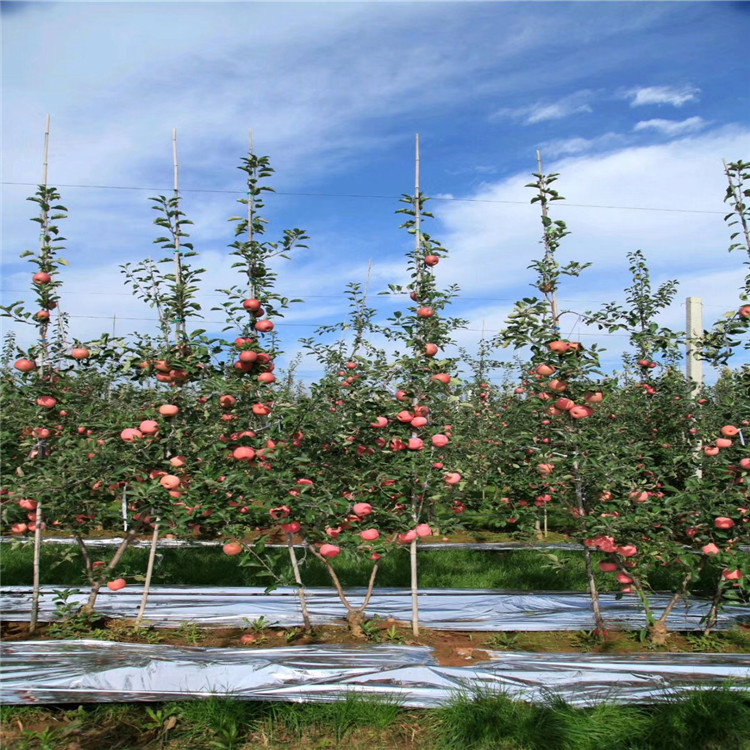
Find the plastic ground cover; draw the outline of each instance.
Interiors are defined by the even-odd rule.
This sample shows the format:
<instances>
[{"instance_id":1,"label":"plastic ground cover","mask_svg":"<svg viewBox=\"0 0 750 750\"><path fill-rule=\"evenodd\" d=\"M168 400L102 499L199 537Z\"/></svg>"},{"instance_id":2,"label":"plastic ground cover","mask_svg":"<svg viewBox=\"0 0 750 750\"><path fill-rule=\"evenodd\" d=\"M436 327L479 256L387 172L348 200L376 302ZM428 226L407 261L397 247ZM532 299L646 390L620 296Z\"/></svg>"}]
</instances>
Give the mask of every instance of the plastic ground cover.
<instances>
[{"instance_id":1,"label":"plastic ground cover","mask_svg":"<svg viewBox=\"0 0 750 750\"><path fill-rule=\"evenodd\" d=\"M434 543L420 542L419 548L423 550L452 549L466 549L492 551L549 550L583 551L584 547L580 544L561 542L440 542ZM176 548L215 547L221 546L225 542L218 540L189 540L160 538L157 543L157 548ZM86 539L87 546L116 547L122 543L124 537L98 538ZM63 537L50 537L43 540L43 544L66 545L75 545L75 539ZM0 543L33 543L33 537L0 536ZM151 544L150 540L139 539L132 542L129 546L137 548L148 548ZM266 544L267 548L287 548L286 544ZM741 545L736 548L743 552L750 552L750 545ZM305 545L295 544L295 548L301 548ZM690 550L696 554L700 554L700 550Z\"/></svg>"},{"instance_id":2,"label":"plastic ground cover","mask_svg":"<svg viewBox=\"0 0 750 750\"><path fill-rule=\"evenodd\" d=\"M545 550L551 549L560 550L583 550L582 545L562 542L540 542L536 543L518 542L490 542L486 543L442 542L435 543L420 543L419 549L481 549L489 551L507 551L527 549L534 549ZM160 538L157 543L157 548L174 548L219 547L225 543L219 540L189 540ZM94 538L84 540L87 546L116 547L122 543L124 537ZM63 537L43 538L43 544L66 545L75 545L75 539ZM20 543L24 544L33 543L33 537L0 536L0 543ZM148 548L151 544L150 540L140 539L132 542L129 546L139 548ZM287 544L267 544L267 548L287 548ZM302 549L301 543L293 546Z\"/></svg>"},{"instance_id":3,"label":"plastic ground cover","mask_svg":"<svg viewBox=\"0 0 750 750\"><path fill-rule=\"evenodd\" d=\"M457 589L421 589L419 597L420 620L424 627L464 631L549 631L590 629L595 627L589 595L578 592L552 592L522 593L497 590ZM296 587L280 588L269 594L256 587L223 587L153 586L150 592L144 619L157 627L176 627L185 622L195 622L206 627L245 627L249 621L262 617L280 627L303 625ZM633 630L644 627L647 621L640 601L634 594L617 599L615 594L602 594L599 602L607 626ZM367 615L409 622L411 615L411 599L409 589L384 588L376 590L367 609ZM143 590L141 586L129 586L115 593L105 589L99 595L95 609L106 616L130 619L136 617ZM346 611L333 589L305 589L312 624L344 623ZM677 604L667 620L669 629L675 631L698 630L711 605L706 600L688 599ZM30 619L31 587L3 587L0 591L0 620L22 621ZM750 622L750 604L727 606L721 613L717 627L726 630L739 623ZM46 586L40 592L40 621L54 620L56 587ZM671 597L665 594L651 597L652 610L657 618ZM365 594L364 589L349 589L351 604L358 606ZM86 592L69 597L69 602L86 603Z\"/></svg>"},{"instance_id":4,"label":"plastic ground cover","mask_svg":"<svg viewBox=\"0 0 750 750\"><path fill-rule=\"evenodd\" d=\"M477 688L502 691L514 698L538 702L552 692L574 705L586 705L597 701L630 702L651 702L681 691L729 683L737 689L750 689L750 659L744 654L649 654L620 656L554 653L549 654L490 652L491 661L458 667L439 666L430 648L388 645L366 645L356 648L337 646L304 646L258 650L226 649L84 641L19 642L1 645L0 701L7 704L158 701L216 696L249 700L332 701L350 692L395 699L408 707L433 707L443 704L458 692Z\"/></svg>"}]
</instances>

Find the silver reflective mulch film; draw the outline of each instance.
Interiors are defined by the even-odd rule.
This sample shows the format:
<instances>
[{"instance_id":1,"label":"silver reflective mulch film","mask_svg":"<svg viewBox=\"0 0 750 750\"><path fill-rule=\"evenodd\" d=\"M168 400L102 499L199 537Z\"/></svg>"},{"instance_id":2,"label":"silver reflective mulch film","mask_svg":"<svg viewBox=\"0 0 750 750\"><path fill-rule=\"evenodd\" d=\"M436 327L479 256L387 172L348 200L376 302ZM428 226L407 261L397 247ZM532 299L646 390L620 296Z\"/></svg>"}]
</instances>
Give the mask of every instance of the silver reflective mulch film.
<instances>
[{"instance_id":1,"label":"silver reflective mulch film","mask_svg":"<svg viewBox=\"0 0 750 750\"><path fill-rule=\"evenodd\" d=\"M553 693L578 706L604 700L620 702L651 702L679 691L708 687L729 682L738 690L750 687L750 658L740 654L647 654L620 656L554 653L547 654L490 652L490 661L457 667L439 666L431 648L388 645L338 646L307 646L251 650L149 645L91 641L44 641L1 644L2 672L0 679L0 701L10 704L157 701L218 696L250 700L331 701L351 692L394 699L408 707L433 707L443 704L457 693L475 688L502 691L514 699L540 700Z\"/></svg>"},{"instance_id":2,"label":"silver reflective mulch film","mask_svg":"<svg viewBox=\"0 0 750 750\"><path fill-rule=\"evenodd\" d=\"M590 629L595 626L588 594L576 592L550 592L528 593L470 589L421 589L419 597L420 617L423 625L430 628L469 631L549 631ZM144 618L155 627L176 627L185 622L195 622L206 627L243 627L261 616L280 627L301 626L302 616L295 588L280 588L267 596L260 587L217 587L157 586L152 586ZM638 630L647 624L639 598L631 594L617 600L614 594L602 594L599 602L607 626ZM409 622L411 615L410 590L385 588L376 590L367 609L367 615ZM117 592L101 591L95 610L106 616L130 619L136 617L142 593L142 586L130 586ZM346 611L332 589L306 589L312 624L344 623ZM0 619L22 621L30 617L31 587L5 587L0 590ZM698 630L711 605L705 600L689 599L678 604L668 618L669 630ZM750 622L750 604L728 606L721 612L718 627L726 629L738 623ZM57 587L42 587L40 601L40 621L54 620L54 595ZM670 599L667 595L653 595L650 602L657 618ZM355 607L363 600L364 589L350 589L350 600ZM86 593L70 596L69 602L85 603Z\"/></svg>"},{"instance_id":3,"label":"silver reflective mulch film","mask_svg":"<svg viewBox=\"0 0 750 750\"><path fill-rule=\"evenodd\" d=\"M583 551L584 547L580 544L563 542L420 542L419 550L465 549L489 551L552 550ZM205 540L171 539L160 538L157 543L158 548L178 548L219 547L225 543L220 540ZM94 538L86 539L86 546L91 547L117 547L123 542L123 536L113 538ZM0 536L0 544L12 543L33 544L33 537ZM63 537L43 538L43 544L62 545L75 545L75 539ZM148 548L151 544L151 540L140 539L132 542L129 546L136 548ZM287 548L286 544L266 544L266 548ZM740 545L736 549L745 552L750 552L750 545ZM692 553L700 554L700 550L689 549ZM302 544L296 544L295 547L302 548Z\"/></svg>"},{"instance_id":4,"label":"silver reflective mulch film","mask_svg":"<svg viewBox=\"0 0 750 750\"><path fill-rule=\"evenodd\" d=\"M534 550L560 550L583 551L583 546L578 544L559 542L498 542L476 543L454 542L436 542L432 543L420 543L419 548L424 550L445 549L473 549L491 551L515 551L527 549ZM157 543L158 548L180 548L219 547L225 543L220 540L200 540L170 539L160 538ZM86 539L86 546L91 547L118 547L122 542L124 537L92 538ZM62 545L75 545L75 539L64 537L43 538L43 544ZM15 543L28 544L33 543L33 536L24 537L0 536L0 543ZM137 539L128 546L136 548L149 548L152 542L147 539ZM287 544L267 544L267 548L287 548ZM294 547L303 548L302 544L298 544Z\"/></svg>"}]
</instances>

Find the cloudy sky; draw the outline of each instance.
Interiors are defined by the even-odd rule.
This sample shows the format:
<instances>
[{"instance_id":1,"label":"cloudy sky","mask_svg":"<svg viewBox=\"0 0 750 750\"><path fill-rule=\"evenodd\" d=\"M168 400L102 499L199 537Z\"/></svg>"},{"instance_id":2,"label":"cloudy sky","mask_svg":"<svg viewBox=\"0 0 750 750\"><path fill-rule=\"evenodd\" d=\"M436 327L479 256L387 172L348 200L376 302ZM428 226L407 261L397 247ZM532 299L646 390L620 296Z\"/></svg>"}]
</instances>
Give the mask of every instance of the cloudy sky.
<instances>
[{"instance_id":1,"label":"cloudy sky","mask_svg":"<svg viewBox=\"0 0 750 750\"><path fill-rule=\"evenodd\" d=\"M70 214L62 232L68 239L62 308L71 315L72 333L83 340L110 328L115 314L117 334L152 328L153 311L129 295L117 266L154 255L155 226L147 198L172 186L171 132L177 127L183 208L195 223L190 235L207 269L202 300L209 330L220 331L223 317L209 309L222 300L213 290L235 283L227 253L243 178L238 166L252 128L256 152L269 156L276 171L266 210L271 240L288 227L303 227L310 236L309 249L279 265L279 292L306 299L278 327L289 353L317 326L342 320L345 284L364 280L371 260L373 293L403 280L410 239L399 227L398 197L413 190L414 134L421 134L422 187L437 218L425 227L452 253L438 267L440 281L462 287L454 311L471 322L457 337L468 350L500 328L515 299L530 294L528 263L540 253L539 217L526 184L536 169L535 150L541 150L546 170L561 173L557 186L566 199L553 208L573 233L565 239L559 259L594 263L579 279L566 282L560 294L564 308L583 311L620 298L628 281L626 252L641 248L649 260L655 282L680 280L678 299L664 320L682 329L685 296L702 296L706 326L736 305L745 257L727 252L722 160L750 159L750 129L746 40L750 25L750 4L735 2L194 2L14 2L2 1L3 181L2 294L6 302L29 298L29 268L17 255L37 242L32 204L25 200L40 180L45 115L52 115L48 181L59 188ZM609 365L617 364L626 342L622 337L597 337L568 315L562 333L607 346ZM384 314L404 301L371 297ZM313 379L317 366L306 360L302 376Z\"/></svg>"}]
</instances>

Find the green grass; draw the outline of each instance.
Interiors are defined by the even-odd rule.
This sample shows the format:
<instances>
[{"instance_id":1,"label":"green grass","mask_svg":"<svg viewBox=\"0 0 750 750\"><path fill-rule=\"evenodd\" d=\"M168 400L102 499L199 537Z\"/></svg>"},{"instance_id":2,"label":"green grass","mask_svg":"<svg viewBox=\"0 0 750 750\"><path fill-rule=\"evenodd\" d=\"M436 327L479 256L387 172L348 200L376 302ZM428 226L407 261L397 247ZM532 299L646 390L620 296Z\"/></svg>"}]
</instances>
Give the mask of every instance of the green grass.
<instances>
[{"instance_id":1,"label":"green grass","mask_svg":"<svg viewBox=\"0 0 750 750\"><path fill-rule=\"evenodd\" d=\"M584 708L575 708L556 696L537 704L516 701L500 693L485 691L458 695L442 709L406 710L393 700L366 698L351 692L334 703L253 702L219 698L159 704L129 704L83 705L76 707L0 707L3 730L18 735L17 721L30 728L7 747L43 747L36 736L46 730L60 741L52 746L64 748L73 737L82 750L141 748L219 748L241 750L256 748L346 748L350 750L429 748L436 750L748 750L750 746L750 693L731 690L726 686L679 695L653 705L619 705L604 702Z\"/></svg>"},{"instance_id":2,"label":"green grass","mask_svg":"<svg viewBox=\"0 0 750 750\"><path fill-rule=\"evenodd\" d=\"M750 746L750 694L732 691L727 686L672 698L666 702L649 706L634 706L603 703L584 709L572 707L554 696L542 705L527 704L512 700L503 694L487 692L457 698L449 705L435 712L436 750L537 750L708 750L747 750Z\"/></svg>"},{"instance_id":3,"label":"green grass","mask_svg":"<svg viewBox=\"0 0 750 750\"><path fill-rule=\"evenodd\" d=\"M560 590L565 591L586 590L583 556L577 552L556 551L552 559L548 554L533 550L495 551L446 549L420 551L420 585L425 588L495 588L522 591ZM254 579L253 569L240 566L238 557L225 556L218 548L171 548L158 552L153 583L166 585L227 586L267 585L267 581ZM60 545L47 545L42 548L41 578L44 585L84 586L82 558L77 548ZM2 585L31 585L32 550L30 545L14 546L3 544L0 550L2 566ZM377 581L378 587L409 587L408 550L398 549L383 558ZM335 567L344 587L366 586L369 575L369 560L364 565L361 557L344 552L336 559ZM148 549L131 548L125 554L117 573L134 582L145 574ZM331 585L324 567L309 554L302 568L303 581L309 587L327 587ZM668 590L677 583L674 572L664 569L657 572L650 580L655 590ZM288 558L285 549L268 550L276 568L291 580ZM602 574L597 569L597 577L602 591L619 589L611 575ZM95 559L107 560L112 553L101 548Z\"/></svg>"}]
</instances>

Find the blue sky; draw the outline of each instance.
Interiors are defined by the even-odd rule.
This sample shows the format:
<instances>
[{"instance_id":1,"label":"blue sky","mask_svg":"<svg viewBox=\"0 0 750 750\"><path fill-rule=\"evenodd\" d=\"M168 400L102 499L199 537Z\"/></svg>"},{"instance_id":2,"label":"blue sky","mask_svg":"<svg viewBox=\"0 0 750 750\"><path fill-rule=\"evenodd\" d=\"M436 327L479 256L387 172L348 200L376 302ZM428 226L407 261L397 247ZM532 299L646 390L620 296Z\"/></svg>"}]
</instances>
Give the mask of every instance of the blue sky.
<instances>
[{"instance_id":1,"label":"blue sky","mask_svg":"<svg viewBox=\"0 0 750 750\"><path fill-rule=\"evenodd\" d=\"M2 2L3 184L2 292L5 300L23 299L30 273L17 256L37 241L28 196L40 178L44 117L52 115L49 184L136 187L142 190L59 187L71 216L63 225L69 248L62 309L71 315L72 332L84 340L110 328L115 313L118 333L149 329L152 310L128 296L117 266L155 254L149 194L171 188L171 130L178 130L183 207L193 221L192 238L208 270L202 301L209 321L220 320L209 308L220 301L212 290L234 283L227 254L236 195L218 192L242 189L242 175L237 169L251 127L257 152L271 157L278 194L267 199L270 239L292 225L307 229L310 249L279 267L279 291L307 299L279 327L289 353L298 350L296 339L343 317L345 283L363 280L372 258L372 291L403 280L410 239L399 227L398 196L413 191L413 134L421 133L422 190L435 198L428 230L452 252L437 268L442 283L458 283L463 291L454 311L471 322L457 340L472 351L484 328L489 336L500 328L515 299L530 293L528 263L539 254L539 220L526 184L541 148L546 170L561 172L558 187L567 200L554 208L571 230L559 258L593 262L592 268L562 288L563 307L583 311L620 297L628 280L625 253L641 248L650 260L655 283L672 278L680 280L679 298L664 320L681 329L686 295L703 297L706 325L734 307L743 277L742 256L727 253L722 160L750 159L748 68L744 41L750 28L750 4L731 2L380 2L374 3ZM617 363L625 341L620 336L599 339L568 316L562 333L607 346L610 365ZM384 314L399 303L372 296ZM317 365L305 360L300 374L313 379Z\"/></svg>"}]
</instances>

